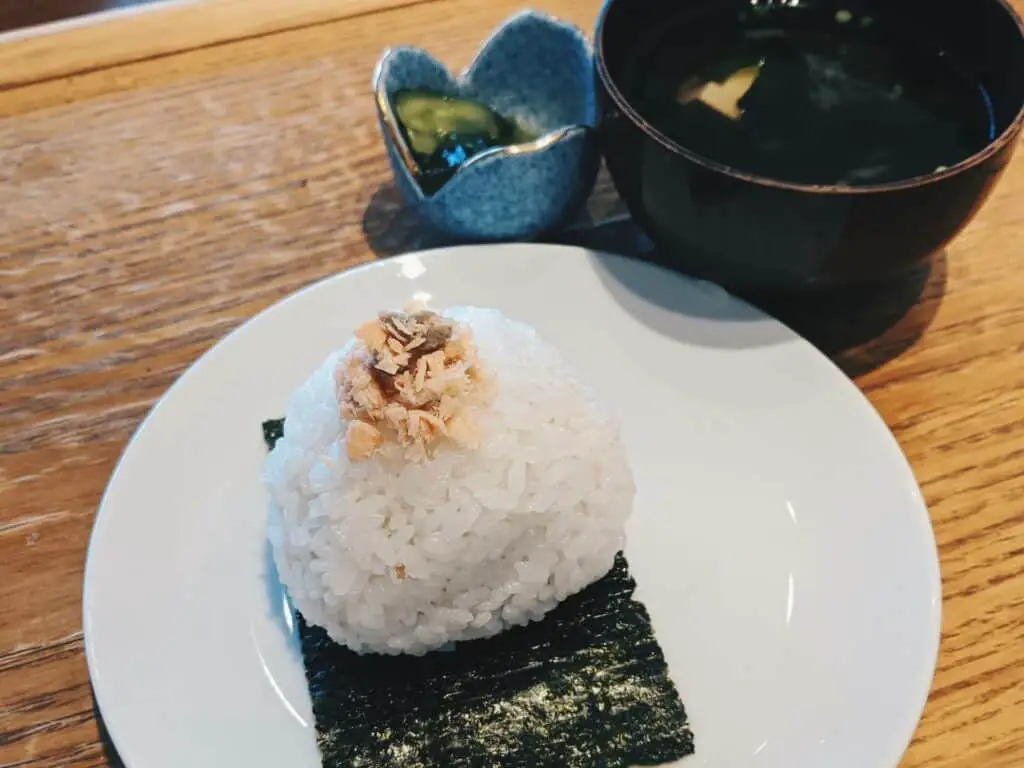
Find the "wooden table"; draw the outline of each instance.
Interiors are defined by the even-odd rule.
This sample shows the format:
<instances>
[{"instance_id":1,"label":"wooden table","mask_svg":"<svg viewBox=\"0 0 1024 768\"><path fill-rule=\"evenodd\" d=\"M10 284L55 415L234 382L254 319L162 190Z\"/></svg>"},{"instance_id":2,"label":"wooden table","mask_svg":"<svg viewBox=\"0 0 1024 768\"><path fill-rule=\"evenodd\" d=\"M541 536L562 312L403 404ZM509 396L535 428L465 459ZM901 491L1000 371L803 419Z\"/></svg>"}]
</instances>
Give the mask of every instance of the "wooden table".
<instances>
[{"instance_id":1,"label":"wooden table","mask_svg":"<svg viewBox=\"0 0 1024 768\"><path fill-rule=\"evenodd\" d=\"M371 69L382 47L402 42L434 48L456 67L466 63L483 37L519 4L508 0L206 0L0 41L0 207L0 766L106 766L83 656L81 582L88 535L102 491L123 447L144 414L181 372L219 338L264 307L311 281L369 259L425 243L392 189L368 94ZM924 488L940 546L946 599L942 650L931 698L905 765L935 768L1007 768L1024 765L1024 263L1024 164L1019 158L980 217L899 305L860 338L839 333L821 340L877 407L904 447ZM544 0L544 8L591 29L599 0ZM598 219L617 209L613 193L603 182L590 207Z\"/></svg>"}]
</instances>

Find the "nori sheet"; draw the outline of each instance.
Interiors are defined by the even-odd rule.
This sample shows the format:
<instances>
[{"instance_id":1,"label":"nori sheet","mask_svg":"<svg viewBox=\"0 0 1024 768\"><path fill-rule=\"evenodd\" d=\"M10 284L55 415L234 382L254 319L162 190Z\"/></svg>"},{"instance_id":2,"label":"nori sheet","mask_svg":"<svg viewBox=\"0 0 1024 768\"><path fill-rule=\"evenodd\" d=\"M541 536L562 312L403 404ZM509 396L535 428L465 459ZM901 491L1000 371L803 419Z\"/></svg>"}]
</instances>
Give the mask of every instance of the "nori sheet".
<instances>
[{"instance_id":1,"label":"nori sheet","mask_svg":"<svg viewBox=\"0 0 1024 768\"><path fill-rule=\"evenodd\" d=\"M672 763L694 752L694 741L683 704L674 685L644 606L631 598L636 586L621 553L609 575L562 603L539 622L507 630L496 637L457 644L454 650L411 656L358 655L333 642L323 630L299 620L301 644L316 723L317 739L325 768L494 768L624 768ZM283 421L267 421L263 426L266 442L271 447L281 435Z\"/></svg>"}]
</instances>

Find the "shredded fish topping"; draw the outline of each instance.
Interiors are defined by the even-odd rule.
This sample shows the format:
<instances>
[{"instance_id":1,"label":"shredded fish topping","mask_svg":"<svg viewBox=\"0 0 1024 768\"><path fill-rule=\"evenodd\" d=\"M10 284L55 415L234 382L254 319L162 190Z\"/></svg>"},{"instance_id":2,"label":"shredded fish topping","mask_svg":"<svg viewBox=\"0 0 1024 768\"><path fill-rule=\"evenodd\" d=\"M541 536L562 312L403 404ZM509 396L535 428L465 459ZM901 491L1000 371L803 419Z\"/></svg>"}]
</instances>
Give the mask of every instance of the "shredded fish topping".
<instances>
[{"instance_id":1,"label":"shredded fish topping","mask_svg":"<svg viewBox=\"0 0 1024 768\"><path fill-rule=\"evenodd\" d=\"M377 319L366 323L356 331L356 344L340 363L337 374L342 417L347 420L346 449L351 461L364 461L389 444L401 446L407 459L421 461L431 457L442 443L447 440L462 448L474 448L479 444L480 430L473 416L475 409L487 403L494 393L491 379L483 372L470 329L429 310L411 307L408 312L381 312Z\"/></svg>"}]
</instances>

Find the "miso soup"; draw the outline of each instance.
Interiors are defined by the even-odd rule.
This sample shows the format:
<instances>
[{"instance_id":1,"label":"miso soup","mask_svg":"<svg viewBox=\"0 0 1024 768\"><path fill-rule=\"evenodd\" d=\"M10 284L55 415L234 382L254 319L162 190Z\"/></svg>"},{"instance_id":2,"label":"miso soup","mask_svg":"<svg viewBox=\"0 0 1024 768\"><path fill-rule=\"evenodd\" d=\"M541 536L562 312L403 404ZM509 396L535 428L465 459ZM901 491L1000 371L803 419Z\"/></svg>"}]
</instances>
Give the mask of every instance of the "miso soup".
<instances>
[{"instance_id":1,"label":"miso soup","mask_svg":"<svg viewBox=\"0 0 1024 768\"><path fill-rule=\"evenodd\" d=\"M680 145L707 159L746 172L786 182L819 185L875 185L925 175L959 163L985 147L996 135L992 104L984 86L937 43L879 17L793 5L755 5L743 10L718 9L677 16L635 49L639 52L625 69L622 87L643 118Z\"/></svg>"}]
</instances>

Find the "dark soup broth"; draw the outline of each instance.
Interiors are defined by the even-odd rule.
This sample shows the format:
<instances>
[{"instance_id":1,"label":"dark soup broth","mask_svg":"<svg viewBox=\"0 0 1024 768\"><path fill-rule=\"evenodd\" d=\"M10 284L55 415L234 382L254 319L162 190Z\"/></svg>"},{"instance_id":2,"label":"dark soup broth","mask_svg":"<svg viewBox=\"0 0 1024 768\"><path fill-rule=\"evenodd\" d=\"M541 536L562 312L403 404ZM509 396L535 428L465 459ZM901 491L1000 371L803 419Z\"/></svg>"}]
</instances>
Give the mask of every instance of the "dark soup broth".
<instances>
[{"instance_id":1,"label":"dark soup broth","mask_svg":"<svg viewBox=\"0 0 1024 768\"><path fill-rule=\"evenodd\" d=\"M908 179L953 166L984 148L996 135L990 99L982 83L968 73L942 47L880 17L773 4L740 10L722 8L679 16L637 47L638 53L625 69L622 87L643 118L680 145L712 161L743 171L787 182L817 185L874 185Z\"/></svg>"}]
</instances>

